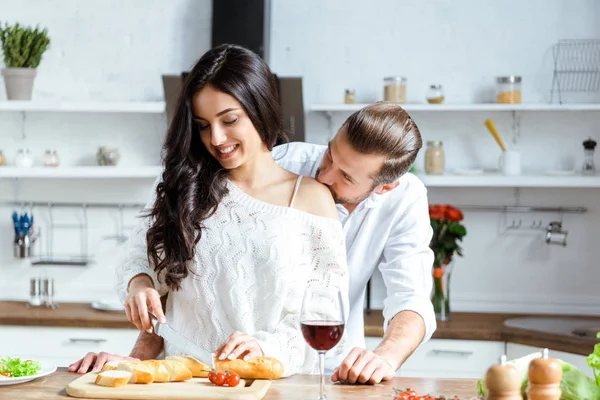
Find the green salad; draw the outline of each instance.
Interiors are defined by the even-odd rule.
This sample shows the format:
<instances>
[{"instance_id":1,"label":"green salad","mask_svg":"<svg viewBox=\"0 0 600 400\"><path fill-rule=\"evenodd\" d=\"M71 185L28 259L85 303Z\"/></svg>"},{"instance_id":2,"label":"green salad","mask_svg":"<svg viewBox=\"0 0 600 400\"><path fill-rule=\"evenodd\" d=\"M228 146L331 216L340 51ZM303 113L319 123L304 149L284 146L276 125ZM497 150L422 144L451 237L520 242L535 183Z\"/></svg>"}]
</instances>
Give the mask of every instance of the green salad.
<instances>
[{"instance_id":1,"label":"green salad","mask_svg":"<svg viewBox=\"0 0 600 400\"><path fill-rule=\"evenodd\" d=\"M0 376L9 378L35 375L41 368L41 366L39 362L31 360L23 360L23 361L19 358L4 357L0 359Z\"/></svg>"}]
</instances>

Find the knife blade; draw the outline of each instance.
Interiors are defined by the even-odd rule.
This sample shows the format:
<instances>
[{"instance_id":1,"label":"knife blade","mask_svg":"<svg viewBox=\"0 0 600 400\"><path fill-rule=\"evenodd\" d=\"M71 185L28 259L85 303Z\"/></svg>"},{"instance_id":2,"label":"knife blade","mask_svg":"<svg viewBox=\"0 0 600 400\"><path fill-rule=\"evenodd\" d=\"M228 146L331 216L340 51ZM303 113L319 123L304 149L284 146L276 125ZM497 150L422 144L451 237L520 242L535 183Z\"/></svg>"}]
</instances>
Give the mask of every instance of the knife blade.
<instances>
[{"instance_id":1,"label":"knife blade","mask_svg":"<svg viewBox=\"0 0 600 400\"><path fill-rule=\"evenodd\" d=\"M151 316L151 321L154 333L160 336L171 345L177 348L185 354L193 357L213 369L215 369L214 360L212 354L181 335L173 329L166 323L161 323L155 318Z\"/></svg>"}]
</instances>

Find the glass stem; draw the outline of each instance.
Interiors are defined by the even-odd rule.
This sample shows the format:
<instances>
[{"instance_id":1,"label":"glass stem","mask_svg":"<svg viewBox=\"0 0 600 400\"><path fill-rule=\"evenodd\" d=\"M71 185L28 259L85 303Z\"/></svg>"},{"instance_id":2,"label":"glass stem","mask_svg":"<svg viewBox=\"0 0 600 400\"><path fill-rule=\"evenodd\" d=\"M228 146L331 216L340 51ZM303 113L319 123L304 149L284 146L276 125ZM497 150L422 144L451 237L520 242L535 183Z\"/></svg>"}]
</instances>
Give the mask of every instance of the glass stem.
<instances>
[{"instance_id":1,"label":"glass stem","mask_svg":"<svg viewBox=\"0 0 600 400\"><path fill-rule=\"evenodd\" d=\"M320 391L319 400L326 400L325 389L325 376L324 371L325 355L326 351L319 351L319 360L320 382Z\"/></svg>"}]
</instances>

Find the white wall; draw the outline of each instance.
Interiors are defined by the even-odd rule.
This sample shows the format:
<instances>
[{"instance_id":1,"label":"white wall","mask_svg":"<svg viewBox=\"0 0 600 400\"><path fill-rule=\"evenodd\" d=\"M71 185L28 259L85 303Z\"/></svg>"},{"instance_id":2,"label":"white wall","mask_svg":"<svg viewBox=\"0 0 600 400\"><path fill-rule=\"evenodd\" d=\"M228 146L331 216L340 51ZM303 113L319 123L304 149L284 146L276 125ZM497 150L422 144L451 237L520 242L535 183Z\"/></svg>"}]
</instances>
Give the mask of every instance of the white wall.
<instances>
[{"instance_id":1,"label":"white wall","mask_svg":"<svg viewBox=\"0 0 600 400\"><path fill-rule=\"evenodd\" d=\"M548 102L552 76L551 46L559 39L599 37L597 22L600 6L596 1L433 1L273 1L270 66L280 75L303 75L305 104L342 102L345 87L356 88L358 103L382 99L382 77L398 73L408 78L408 102L422 103L429 83L442 83L448 104L491 100L496 75L515 74L523 76L523 102ZM210 1L137 2L93 1L85 3L63 0L53 2L0 0L0 14L4 20L48 25L53 43L39 70L34 93L35 99L156 100L162 97L160 74L181 72L210 45ZM570 244L565 248L544 245L541 232L503 232L503 215L494 213L465 213L468 232L464 245L465 257L457 261L452 283L454 309L598 313L600 301L596 284L600 279L595 253L596 233L600 218L597 209L599 189L522 189L520 195L521 204L589 207L587 215L565 215L563 220ZM0 112L0 148L12 158L17 148L27 144L39 156L46 147L56 147L67 164L89 163L98 145L117 143L123 152L123 163L151 165L157 163L164 124L163 118L149 115L27 114L25 140L21 139L21 114ZM582 141L590 135L597 139L598 112L526 112L521 115L521 143L525 169L532 172L552 168L581 167ZM494 167L499 151L482 122L493 117L500 131L510 139L511 113L439 113L413 112L425 140L443 139L450 170L460 167ZM116 244L101 237L115 233L114 212L94 211L94 240L89 242L96 255L96 264L86 268L46 268L47 273L57 278L58 298L90 300L111 295ZM152 180L125 181L22 181L17 189L12 181L0 181L0 199L82 200L143 202ZM0 297L26 297L28 277L41 270L12 259L10 209L0 209L6 218L0 218L0 277ZM513 189L430 189L430 201L458 204L514 204ZM330 136L323 114L307 113L308 141L324 144ZM525 225L540 219L546 224L560 215L519 215ZM372 305L380 307L385 292L377 276ZM599 101L596 95L571 97L573 101ZM334 114L334 126L339 126L348 114ZM77 236L64 235L64 243L76 243ZM422 171L422 153L416 165Z\"/></svg>"}]
</instances>

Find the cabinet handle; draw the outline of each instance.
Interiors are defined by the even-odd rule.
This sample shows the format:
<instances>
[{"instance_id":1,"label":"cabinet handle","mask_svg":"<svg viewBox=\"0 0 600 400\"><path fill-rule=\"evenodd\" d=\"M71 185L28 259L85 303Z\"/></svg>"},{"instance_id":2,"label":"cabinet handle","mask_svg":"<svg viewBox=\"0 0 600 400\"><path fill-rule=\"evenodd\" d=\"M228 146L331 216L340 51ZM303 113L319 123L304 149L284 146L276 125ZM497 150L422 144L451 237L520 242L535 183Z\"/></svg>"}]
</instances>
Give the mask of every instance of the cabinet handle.
<instances>
[{"instance_id":1,"label":"cabinet handle","mask_svg":"<svg viewBox=\"0 0 600 400\"><path fill-rule=\"evenodd\" d=\"M97 344L106 342L106 339L102 339L86 338L71 338L68 340L72 343L97 343Z\"/></svg>"},{"instance_id":2,"label":"cabinet handle","mask_svg":"<svg viewBox=\"0 0 600 400\"><path fill-rule=\"evenodd\" d=\"M448 355L453 356L451 355L463 357L468 357L474 354L474 352L472 351L467 351L449 350L445 350L435 349L430 352L434 355Z\"/></svg>"}]
</instances>

